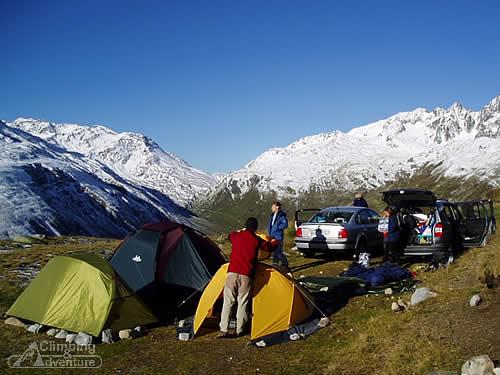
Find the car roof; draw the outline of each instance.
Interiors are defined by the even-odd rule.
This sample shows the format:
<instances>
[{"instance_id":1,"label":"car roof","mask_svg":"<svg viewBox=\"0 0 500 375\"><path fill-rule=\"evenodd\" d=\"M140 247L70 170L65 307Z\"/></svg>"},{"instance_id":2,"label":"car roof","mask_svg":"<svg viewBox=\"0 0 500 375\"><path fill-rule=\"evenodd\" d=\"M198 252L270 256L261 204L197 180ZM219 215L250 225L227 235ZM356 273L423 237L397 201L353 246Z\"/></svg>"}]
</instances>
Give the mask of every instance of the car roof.
<instances>
[{"instance_id":1,"label":"car roof","mask_svg":"<svg viewBox=\"0 0 500 375\"><path fill-rule=\"evenodd\" d=\"M321 211L339 211L356 212L364 209L368 209L372 210L372 209L364 207L350 206L333 206L329 207L326 207L321 209Z\"/></svg>"}]
</instances>

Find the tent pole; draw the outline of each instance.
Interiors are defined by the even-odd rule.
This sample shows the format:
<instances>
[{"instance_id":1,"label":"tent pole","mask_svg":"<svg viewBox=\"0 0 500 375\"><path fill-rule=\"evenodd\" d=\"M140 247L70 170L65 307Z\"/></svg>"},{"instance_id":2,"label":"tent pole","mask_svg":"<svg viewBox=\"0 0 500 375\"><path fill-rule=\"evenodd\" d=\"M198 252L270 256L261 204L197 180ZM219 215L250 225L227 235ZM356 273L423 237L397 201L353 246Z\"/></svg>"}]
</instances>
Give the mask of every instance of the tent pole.
<instances>
[{"instance_id":1,"label":"tent pole","mask_svg":"<svg viewBox=\"0 0 500 375\"><path fill-rule=\"evenodd\" d=\"M205 288L205 286L212 280L209 280L203 284L200 288L196 290L184 300L179 304L178 303L177 307L180 307L189 301L195 294L199 292L203 289Z\"/></svg>"},{"instance_id":2,"label":"tent pole","mask_svg":"<svg viewBox=\"0 0 500 375\"><path fill-rule=\"evenodd\" d=\"M330 324L333 324L329 317L327 317L324 313L307 294L302 292L300 288L298 288L299 291L305 299L309 301L313 307L317 309L323 317L327 319Z\"/></svg>"}]
</instances>

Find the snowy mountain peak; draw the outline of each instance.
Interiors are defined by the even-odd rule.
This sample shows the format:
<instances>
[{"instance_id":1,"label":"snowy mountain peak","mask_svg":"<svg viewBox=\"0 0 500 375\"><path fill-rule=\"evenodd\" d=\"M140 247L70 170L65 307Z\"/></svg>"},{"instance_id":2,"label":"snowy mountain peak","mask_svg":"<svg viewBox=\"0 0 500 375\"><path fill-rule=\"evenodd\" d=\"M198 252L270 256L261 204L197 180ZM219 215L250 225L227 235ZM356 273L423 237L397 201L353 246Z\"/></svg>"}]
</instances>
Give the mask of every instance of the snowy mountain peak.
<instances>
[{"instance_id":1,"label":"snowy mountain peak","mask_svg":"<svg viewBox=\"0 0 500 375\"><path fill-rule=\"evenodd\" d=\"M203 193L216 183L216 179L209 174L192 167L185 161L173 154L162 150L160 146L150 138L141 134L127 132L119 133L101 125L89 126L84 126L76 124L56 124L44 121L32 119L16 119L10 126L21 129L39 137L50 143L58 145L72 152L77 152L102 163L121 176L140 185L157 190L167 195L179 204L188 205L196 195Z\"/></svg>"},{"instance_id":2,"label":"snowy mountain peak","mask_svg":"<svg viewBox=\"0 0 500 375\"><path fill-rule=\"evenodd\" d=\"M462 104L456 101L452 103L452 104L448 109L448 111L462 111L463 109L463 108Z\"/></svg>"},{"instance_id":3,"label":"snowy mountain peak","mask_svg":"<svg viewBox=\"0 0 500 375\"><path fill-rule=\"evenodd\" d=\"M336 189L343 190L370 189L395 179L400 174L409 175L425 165L438 165L443 174L455 176L477 176L481 178L490 178L492 184L500 184L500 114L500 97L496 97L479 112L474 112L455 102L447 109L439 108L429 111L422 107L412 111L398 113L387 118L367 125L355 128L346 133L337 131L304 137L283 148L273 148L265 152L241 169L227 175L216 187L211 196L226 188L233 196L243 194L254 187L263 192L274 190L280 195L295 195L307 190L313 185L322 189Z\"/></svg>"},{"instance_id":4,"label":"snowy mountain peak","mask_svg":"<svg viewBox=\"0 0 500 375\"><path fill-rule=\"evenodd\" d=\"M62 147L0 121L0 238L39 233L50 235L74 235L123 237L128 232L145 223L161 220L167 217L186 224L195 225L200 222L190 211L178 205L167 196L156 190L134 183L119 175L97 160L76 152L70 152ZM44 123L43 127L51 127Z\"/></svg>"}]
</instances>

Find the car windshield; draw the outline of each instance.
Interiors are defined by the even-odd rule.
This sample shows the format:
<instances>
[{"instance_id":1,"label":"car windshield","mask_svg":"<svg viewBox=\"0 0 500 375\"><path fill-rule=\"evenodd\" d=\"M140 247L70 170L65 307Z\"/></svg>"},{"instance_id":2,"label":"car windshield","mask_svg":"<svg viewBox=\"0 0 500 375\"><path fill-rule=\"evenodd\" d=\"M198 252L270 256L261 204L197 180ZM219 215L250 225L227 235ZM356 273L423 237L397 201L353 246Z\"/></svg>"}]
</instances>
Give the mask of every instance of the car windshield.
<instances>
[{"instance_id":1,"label":"car windshield","mask_svg":"<svg viewBox=\"0 0 500 375\"><path fill-rule=\"evenodd\" d=\"M337 224L347 223L353 215L353 212L339 211L321 211L315 215L308 221L311 223L339 223Z\"/></svg>"}]
</instances>

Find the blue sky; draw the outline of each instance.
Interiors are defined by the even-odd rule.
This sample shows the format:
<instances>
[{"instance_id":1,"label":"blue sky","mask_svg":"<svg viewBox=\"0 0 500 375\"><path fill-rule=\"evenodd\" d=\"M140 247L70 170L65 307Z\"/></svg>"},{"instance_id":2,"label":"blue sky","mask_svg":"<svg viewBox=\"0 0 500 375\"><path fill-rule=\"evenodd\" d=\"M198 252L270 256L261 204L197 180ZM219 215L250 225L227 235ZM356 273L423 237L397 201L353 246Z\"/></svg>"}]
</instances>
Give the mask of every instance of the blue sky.
<instances>
[{"instance_id":1,"label":"blue sky","mask_svg":"<svg viewBox=\"0 0 500 375\"><path fill-rule=\"evenodd\" d=\"M212 172L236 170L269 148L284 146L303 136L340 129L344 131L416 107L448 107L455 100L476 111L500 92L500 1L477 1L198 1L9 1L0 1L0 20L3 27L0 37L2 55L0 74L0 118L10 121L19 117L35 117L57 122L105 125L115 130L139 132L150 136L165 149L175 153L196 167Z\"/></svg>"}]
</instances>

